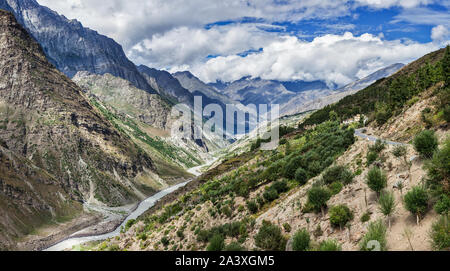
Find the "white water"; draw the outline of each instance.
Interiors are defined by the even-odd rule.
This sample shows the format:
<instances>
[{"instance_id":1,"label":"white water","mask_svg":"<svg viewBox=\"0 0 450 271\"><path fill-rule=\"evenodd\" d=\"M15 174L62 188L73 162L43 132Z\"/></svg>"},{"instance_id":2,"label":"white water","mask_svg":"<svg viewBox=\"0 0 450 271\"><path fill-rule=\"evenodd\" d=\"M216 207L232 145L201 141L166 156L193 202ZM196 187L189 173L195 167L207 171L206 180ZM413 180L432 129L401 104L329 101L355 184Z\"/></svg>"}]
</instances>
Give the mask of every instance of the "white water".
<instances>
[{"instance_id":1,"label":"white water","mask_svg":"<svg viewBox=\"0 0 450 271\"><path fill-rule=\"evenodd\" d=\"M159 192L156 194L146 199L140 203L136 210L131 213L123 222L120 226L119 226L112 232L100 235L96 235L84 237L79 237L69 238L56 244L51 247L44 250L45 251L60 251L71 248L76 245L91 241L95 241L104 240L108 238L114 237L119 235L122 226L125 227L125 224L131 219L135 219L141 215L147 210L153 206L158 200L167 195L186 185L189 182L184 182L168 188ZM72 234L75 235L80 232Z\"/></svg>"}]
</instances>

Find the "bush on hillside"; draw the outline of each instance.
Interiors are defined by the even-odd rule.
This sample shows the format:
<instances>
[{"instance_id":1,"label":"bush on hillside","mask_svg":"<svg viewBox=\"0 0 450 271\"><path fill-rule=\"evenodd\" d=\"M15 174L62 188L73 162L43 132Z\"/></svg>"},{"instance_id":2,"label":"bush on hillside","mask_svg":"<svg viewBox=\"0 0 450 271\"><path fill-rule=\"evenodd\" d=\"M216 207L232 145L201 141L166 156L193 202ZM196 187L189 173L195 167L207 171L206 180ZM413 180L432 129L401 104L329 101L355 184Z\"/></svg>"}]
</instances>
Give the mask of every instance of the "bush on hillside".
<instances>
[{"instance_id":1,"label":"bush on hillside","mask_svg":"<svg viewBox=\"0 0 450 271\"><path fill-rule=\"evenodd\" d=\"M419 223L420 218L425 214L428 208L428 195L427 191L423 188L419 186L414 186L404 197L405 208L412 213L412 214L417 216L417 223Z\"/></svg>"},{"instance_id":2,"label":"bush on hillside","mask_svg":"<svg viewBox=\"0 0 450 271\"><path fill-rule=\"evenodd\" d=\"M322 187L313 187L307 192L308 202L315 211L318 213L321 209L323 213L323 208L326 207L326 203L330 198L330 192L326 189Z\"/></svg>"},{"instance_id":3,"label":"bush on hillside","mask_svg":"<svg viewBox=\"0 0 450 271\"><path fill-rule=\"evenodd\" d=\"M207 248L207 251L222 251L224 248L224 240L223 236L219 234L215 234L210 240L210 242Z\"/></svg>"},{"instance_id":4,"label":"bush on hillside","mask_svg":"<svg viewBox=\"0 0 450 271\"><path fill-rule=\"evenodd\" d=\"M264 250L271 251L284 251L285 249L286 241L281 232L281 229L277 226L269 222L264 220L260 229L255 237L255 242L256 246Z\"/></svg>"},{"instance_id":5,"label":"bush on hillside","mask_svg":"<svg viewBox=\"0 0 450 271\"><path fill-rule=\"evenodd\" d=\"M339 205L332 207L329 211L330 221L331 225L335 227L341 227L341 228L347 224L347 222L351 221L353 218L353 214L349 207L345 205Z\"/></svg>"},{"instance_id":6,"label":"bush on hillside","mask_svg":"<svg viewBox=\"0 0 450 271\"><path fill-rule=\"evenodd\" d=\"M374 167L369 170L366 180L367 178L367 184L371 190L372 190L377 193L378 196L382 190L387 186L387 178L386 176L381 169L377 167Z\"/></svg>"},{"instance_id":7,"label":"bush on hillside","mask_svg":"<svg viewBox=\"0 0 450 271\"><path fill-rule=\"evenodd\" d=\"M386 234L387 230L385 224L380 220L378 220L378 221L370 223L368 229L367 233L364 236L360 243L360 250L363 251L386 251L387 249L387 245Z\"/></svg>"},{"instance_id":8,"label":"bush on hillside","mask_svg":"<svg viewBox=\"0 0 450 271\"><path fill-rule=\"evenodd\" d=\"M434 223L433 223L430 234L430 237L432 241L432 245L433 249L438 250L450 250L450 230L449 215L444 215L440 216L439 220Z\"/></svg>"},{"instance_id":9,"label":"bush on hillside","mask_svg":"<svg viewBox=\"0 0 450 271\"><path fill-rule=\"evenodd\" d=\"M305 229L301 229L296 232L293 238L293 241L292 246L294 251L305 251L309 249L311 240L310 241L310 236L309 232Z\"/></svg>"},{"instance_id":10,"label":"bush on hillside","mask_svg":"<svg viewBox=\"0 0 450 271\"><path fill-rule=\"evenodd\" d=\"M438 142L437 138L434 133L434 131L429 130L425 130L420 133L414 138L413 143L415 149L422 157L427 158L431 158L436 150L438 146Z\"/></svg>"},{"instance_id":11,"label":"bush on hillside","mask_svg":"<svg viewBox=\"0 0 450 271\"><path fill-rule=\"evenodd\" d=\"M319 251L341 251L342 249L341 245L335 240L331 239L327 239L329 240L322 241L319 245Z\"/></svg>"},{"instance_id":12,"label":"bush on hillside","mask_svg":"<svg viewBox=\"0 0 450 271\"><path fill-rule=\"evenodd\" d=\"M333 166L327 169L323 174L322 178L325 184L330 184L334 182L340 182L345 185L350 184L353 180L353 173L344 166Z\"/></svg>"}]
</instances>

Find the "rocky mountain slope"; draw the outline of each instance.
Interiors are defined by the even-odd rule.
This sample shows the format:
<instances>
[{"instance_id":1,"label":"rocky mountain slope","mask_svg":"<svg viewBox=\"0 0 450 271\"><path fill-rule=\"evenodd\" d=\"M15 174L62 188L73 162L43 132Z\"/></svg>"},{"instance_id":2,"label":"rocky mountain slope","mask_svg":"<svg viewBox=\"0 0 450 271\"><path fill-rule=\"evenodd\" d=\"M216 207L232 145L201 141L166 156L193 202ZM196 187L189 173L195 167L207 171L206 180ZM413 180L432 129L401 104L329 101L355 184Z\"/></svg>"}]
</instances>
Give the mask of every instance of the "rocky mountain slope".
<instances>
[{"instance_id":1,"label":"rocky mountain slope","mask_svg":"<svg viewBox=\"0 0 450 271\"><path fill-rule=\"evenodd\" d=\"M181 191L174 194L151 209L117 238L107 240L98 244L90 244L85 248L97 250L332 250L449 250L448 233L448 177L448 155L450 148L448 108L450 59L450 47L430 54L410 64L397 73L337 103L314 113L300 123L299 128L283 137L277 150L270 152L255 149L227 159ZM368 114L369 127L354 133L360 122L343 125L342 121L361 113ZM424 155L424 145L431 146L435 156ZM394 129L404 121L413 128ZM411 116L412 111L423 111L423 117ZM371 105L381 108L379 112L370 113ZM424 138L435 143L428 145L423 143ZM367 135L378 136L378 141ZM397 92L401 84L403 92ZM389 109L392 113L384 116Z\"/></svg>"},{"instance_id":2,"label":"rocky mountain slope","mask_svg":"<svg viewBox=\"0 0 450 271\"><path fill-rule=\"evenodd\" d=\"M186 168L190 168L198 165L211 158L207 151L217 149L217 145L208 140L205 133L204 140L197 142L192 138L184 138L180 129L172 129L175 124L176 118L171 115L172 106L156 94L150 94L143 90L136 88L127 81L109 74L101 75L92 74L85 72L78 72L72 80L78 84L95 102L95 104L104 114L108 118L125 133L129 135L133 140L145 150L161 158L156 162L158 167L165 170L157 171L161 176L174 162L177 167ZM180 177L185 174L179 173Z\"/></svg>"},{"instance_id":3,"label":"rocky mountain slope","mask_svg":"<svg viewBox=\"0 0 450 271\"><path fill-rule=\"evenodd\" d=\"M0 138L2 142L3 170L5 174L2 178L2 215L0 222L6 231L1 237L12 238L19 238L43 224L54 220L66 213L65 217L76 216L77 212L81 212L80 205L70 203L76 201L116 206L135 202L156 191L163 185L155 176L155 165L151 158L129 139L118 131L97 109L92 106L78 86L48 62L42 48L15 19L13 15L2 10L0 16L0 115L1 121ZM21 219L25 214L31 219L38 217L42 218L28 223L25 231ZM7 164L15 164L14 168L8 168Z\"/></svg>"},{"instance_id":4,"label":"rocky mountain slope","mask_svg":"<svg viewBox=\"0 0 450 271\"><path fill-rule=\"evenodd\" d=\"M175 77L185 89L189 90L194 95L203 95L212 99L219 101L223 104L234 104L238 102L234 101L227 96L220 93L213 87L205 83L196 77L188 71L178 72L173 74L173 77Z\"/></svg>"},{"instance_id":5,"label":"rocky mountain slope","mask_svg":"<svg viewBox=\"0 0 450 271\"><path fill-rule=\"evenodd\" d=\"M0 8L13 12L19 22L41 45L50 62L58 69L71 78L79 71L86 71L99 74L109 73L127 80L131 82L137 87L152 92L154 92L132 62L128 60L121 46L111 39L96 32L96 31L83 27L81 23L75 20L69 20L46 7L40 5L34 0L0 0Z\"/></svg>"}]
</instances>

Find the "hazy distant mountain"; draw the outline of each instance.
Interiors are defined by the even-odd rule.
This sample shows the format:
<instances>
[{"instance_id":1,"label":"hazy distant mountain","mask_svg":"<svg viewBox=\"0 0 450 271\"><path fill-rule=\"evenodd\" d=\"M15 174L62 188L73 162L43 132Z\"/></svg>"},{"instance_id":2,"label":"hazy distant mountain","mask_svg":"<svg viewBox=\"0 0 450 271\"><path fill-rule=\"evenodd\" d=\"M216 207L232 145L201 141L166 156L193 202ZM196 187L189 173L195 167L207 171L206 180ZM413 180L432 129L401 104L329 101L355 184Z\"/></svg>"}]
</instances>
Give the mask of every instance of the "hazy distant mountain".
<instances>
[{"instance_id":1,"label":"hazy distant mountain","mask_svg":"<svg viewBox=\"0 0 450 271\"><path fill-rule=\"evenodd\" d=\"M34 0L0 0L0 8L13 12L17 20L41 45L50 62L69 77L73 77L78 71L88 71L92 73L101 74L109 73L113 75L127 80L134 84L138 88L153 92L151 88L132 62L126 56L121 46L112 39L100 34L93 30L83 27L81 23L76 20L70 20L46 7L40 5Z\"/></svg>"},{"instance_id":2,"label":"hazy distant mountain","mask_svg":"<svg viewBox=\"0 0 450 271\"><path fill-rule=\"evenodd\" d=\"M319 109L338 101L346 96L351 95L365 88L378 80L389 76L395 73L402 68L405 64L397 63L374 72L366 77L351 83L339 89L332 91L328 90L316 91L306 91L301 93L291 100L283 107L282 114L296 114L296 113Z\"/></svg>"}]
</instances>

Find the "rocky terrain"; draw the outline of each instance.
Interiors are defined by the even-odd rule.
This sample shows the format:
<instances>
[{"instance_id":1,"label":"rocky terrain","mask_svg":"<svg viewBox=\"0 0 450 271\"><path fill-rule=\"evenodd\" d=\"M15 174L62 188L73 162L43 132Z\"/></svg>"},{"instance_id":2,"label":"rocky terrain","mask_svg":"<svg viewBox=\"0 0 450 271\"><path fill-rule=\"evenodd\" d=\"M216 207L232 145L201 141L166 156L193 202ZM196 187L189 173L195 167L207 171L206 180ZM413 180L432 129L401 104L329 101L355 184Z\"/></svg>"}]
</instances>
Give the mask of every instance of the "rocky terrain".
<instances>
[{"instance_id":1,"label":"rocky terrain","mask_svg":"<svg viewBox=\"0 0 450 271\"><path fill-rule=\"evenodd\" d=\"M166 184L161 184L159 178L155 178L156 166L150 157L115 128L90 102L78 86L48 62L42 48L15 19L11 13L0 11L0 113L2 124L0 135L3 147L4 166L11 164L15 166L6 171L2 183L2 215L0 223L3 230L2 239L6 238L6 246L14 244L13 240L20 238L46 223L60 219L68 219L78 216L82 211L79 201L116 206L135 202L153 193ZM29 221L25 222L21 218L26 217ZM19 168L28 167L28 171ZM10 174L11 181L6 180ZM22 179L23 174L28 178Z\"/></svg>"},{"instance_id":2,"label":"rocky terrain","mask_svg":"<svg viewBox=\"0 0 450 271\"><path fill-rule=\"evenodd\" d=\"M168 197L130 225L119 237L82 247L91 250L372 250L448 250L448 207L448 172L447 168L449 145L448 120L448 65L450 61L450 48L429 54L407 66L399 72L337 103L311 114L299 122L299 128L285 134L276 150L271 152L258 150L256 142L249 150L226 159L176 195ZM354 128L361 127L363 123L356 121L350 124L342 124L345 119L357 113L367 113L369 126L355 133ZM396 94L398 82L403 83L404 91L392 100L384 97ZM423 138L430 141L431 155L422 148ZM378 112L367 111L376 103ZM348 111L351 105L361 111ZM386 110L392 110L390 116L383 115ZM376 91L386 95L372 95ZM363 95L372 99L359 99Z\"/></svg>"}]
</instances>

